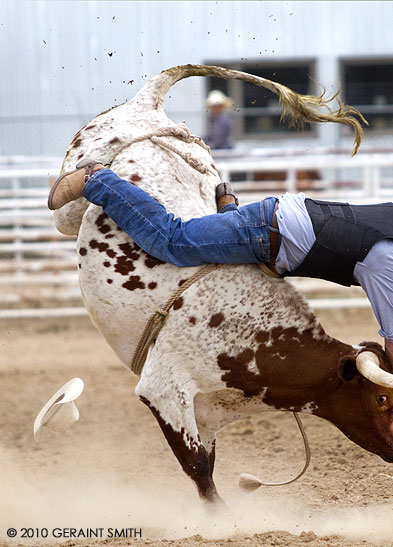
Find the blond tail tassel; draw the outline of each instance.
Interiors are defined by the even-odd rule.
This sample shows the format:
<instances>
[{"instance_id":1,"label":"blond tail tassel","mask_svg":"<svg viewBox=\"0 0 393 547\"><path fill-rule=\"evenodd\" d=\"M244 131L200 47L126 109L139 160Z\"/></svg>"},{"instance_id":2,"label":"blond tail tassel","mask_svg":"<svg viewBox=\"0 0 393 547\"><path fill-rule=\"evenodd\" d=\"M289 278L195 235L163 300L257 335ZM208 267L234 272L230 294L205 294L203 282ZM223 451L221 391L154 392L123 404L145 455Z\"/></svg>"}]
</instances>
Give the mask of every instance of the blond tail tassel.
<instances>
[{"instance_id":1,"label":"blond tail tassel","mask_svg":"<svg viewBox=\"0 0 393 547\"><path fill-rule=\"evenodd\" d=\"M251 492L256 490L261 486L270 486L274 487L288 485L296 481L303 476L307 469L310 463L311 458L311 454L309 445L305 430L299 417L297 412L293 412L293 413L302 436L303 441L305 450L306 460L304 466L302 470L295 478L282 482L264 482L252 475L245 473L240 474L239 483L240 488L247 492Z\"/></svg>"},{"instance_id":2,"label":"blond tail tassel","mask_svg":"<svg viewBox=\"0 0 393 547\"><path fill-rule=\"evenodd\" d=\"M257 489L261 486L262 486L262 482L256 477L252 475L246 473L242 473L240 476L239 481L239 485L241 489L247 492L251 492L256 490Z\"/></svg>"}]
</instances>

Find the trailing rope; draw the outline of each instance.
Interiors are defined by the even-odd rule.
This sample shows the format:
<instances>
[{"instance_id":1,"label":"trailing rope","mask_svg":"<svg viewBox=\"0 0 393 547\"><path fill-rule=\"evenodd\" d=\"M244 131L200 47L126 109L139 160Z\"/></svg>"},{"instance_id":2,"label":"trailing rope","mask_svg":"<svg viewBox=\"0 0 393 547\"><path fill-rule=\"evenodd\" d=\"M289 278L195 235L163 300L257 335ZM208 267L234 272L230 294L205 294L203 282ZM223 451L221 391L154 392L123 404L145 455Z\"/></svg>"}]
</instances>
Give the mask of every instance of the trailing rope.
<instances>
[{"instance_id":1,"label":"trailing rope","mask_svg":"<svg viewBox=\"0 0 393 547\"><path fill-rule=\"evenodd\" d=\"M241 474L239 480L239 486L244 490L248 492L254 491L261 486L275 486L273 487L288 485L296 481L302 477L305 473L309 466L311 459L311 452L307 436L303 425L297 412L292 412L295 418L303 439L304 446L306 458L306 461L302 470L296 477L290 480L283 482L279 483L275 482L263 482L258 478L252 475L244 473Z\"/></svg>"},{"instance_id":2,"label":"trailing rope","mask_svg":"<svg viewBox=\"0 0 393 547\"><path fill-rule=\"evenodd\" d=\"M209 263L197 271L178 288L161 308L157 308L155 312L150 316L146 324L133 355L130 366L131 370L137 375L141 375L146 359L149 348L155 341L171 308L178 298L193 284L213 271L223 266L223 264L213 264ZM294 478L284 482L264 482L252 475L244 473L240 475L239 482L239 486L244 490L248 492L254 491L261 486L281 486L288 485L296 481L302 477L308 469L311 459L311 452L307 436L303 425L297 412L293 412L296 421L302 436L305 451L306 459L304 466L300 473Z\"/></svg>"},{"instance_id":3,"label":"trailing rope","mask_svg":"<svg viewBox=\"0 0 393 547\"><path fill-rule=\"evenodd\" d=\"M179 287L162 307L157 309L150 317L147 322L138 343L132 358L130 366L131 370L138 376L141 374L147 355L150 346L156 339L164 323L164 321L175 301L193 284L216 269L222 266L221 264L207 264L196 272Z\"/></svg>"}]
</instances>

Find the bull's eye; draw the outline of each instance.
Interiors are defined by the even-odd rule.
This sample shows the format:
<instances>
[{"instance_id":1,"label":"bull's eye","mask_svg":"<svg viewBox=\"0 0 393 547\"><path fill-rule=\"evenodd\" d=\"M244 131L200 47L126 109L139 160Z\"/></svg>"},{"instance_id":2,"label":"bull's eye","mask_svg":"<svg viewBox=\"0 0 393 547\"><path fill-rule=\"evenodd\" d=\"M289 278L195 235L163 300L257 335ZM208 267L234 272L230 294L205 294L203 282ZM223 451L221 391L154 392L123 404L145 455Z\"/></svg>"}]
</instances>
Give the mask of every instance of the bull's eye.
<instances>
[{"instance_id":1,"label":"bull's eye","mask_svg":"<svg viewBox=\"0 0 393 547\"><path fill-rule=\"evenodd\" d=\"M379 406L386 406L388 402L388 397L385 395L379 395L377 398L377 402Z\"/></svg>"}]
</instances>

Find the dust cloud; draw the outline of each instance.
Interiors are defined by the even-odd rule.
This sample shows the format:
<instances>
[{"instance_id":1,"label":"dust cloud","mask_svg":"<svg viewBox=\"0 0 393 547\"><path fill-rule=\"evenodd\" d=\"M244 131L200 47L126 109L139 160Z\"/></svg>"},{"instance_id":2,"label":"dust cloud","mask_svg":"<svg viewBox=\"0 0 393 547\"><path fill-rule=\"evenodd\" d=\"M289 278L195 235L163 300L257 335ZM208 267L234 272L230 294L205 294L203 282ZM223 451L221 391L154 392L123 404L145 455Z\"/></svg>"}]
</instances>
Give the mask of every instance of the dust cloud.
<instances>
[{"instance_id":1,"label":"dust cloud","mask_svg":"<svg viewBox=\"0 0 393 547\"><path fill-rule=\"evenodd\" d=\"M151 483L148 487L134 487L132 476L127 480L121 479L109 470L75 471L72 480L54 476L45 477L45 462L40 473L33 473L27 468L21 468L7 453L5 447L0 447L0 480L2 494L0 504L3 526L44 528L133 528L143 529L143 538L158 539L178 539L198 534L207 539L222 539L232 536L256 534L277 530L299 535L303 532L313 532L319 536L340 535L346 538L380 541L390 541L393 535L393 507L389 504L377 504L364 508L349 507L314 509L306 506L294 497L285 496L285 504L274 488L259 490L251 494L236 493L226 494L226 506L217 511L204 507L197 498L174 490L170 492L159 485Z\"/></svg>"}]
</instances>

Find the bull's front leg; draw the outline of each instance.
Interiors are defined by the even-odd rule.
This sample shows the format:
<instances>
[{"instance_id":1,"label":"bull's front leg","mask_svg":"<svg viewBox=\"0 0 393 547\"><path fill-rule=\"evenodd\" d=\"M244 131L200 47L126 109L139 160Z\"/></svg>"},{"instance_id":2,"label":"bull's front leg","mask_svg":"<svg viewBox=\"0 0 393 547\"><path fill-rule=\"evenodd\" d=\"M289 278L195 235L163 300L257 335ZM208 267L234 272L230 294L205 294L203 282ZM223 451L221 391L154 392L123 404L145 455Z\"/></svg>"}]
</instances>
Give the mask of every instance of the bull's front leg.
<instances>
[{"instance_id":1,"label":"bull's front leg","mask_svg":"<svg viewBox=\"0 0 393 547\"><path fill-rule=\"evenodd\" d=\"M195 482L199 494L202 500L211 503L223 503L217 492L212 476L214 463L214 439L205 448L203 441L205 436L203 432L199 433L195 420L193 400L195 393L189 386L168 383L164 386L151 385L148 379L142 377L136 389L136 393L143 403L147 405L157 420L167 441L186 474Z\"/></svg>"}]
</instances>

